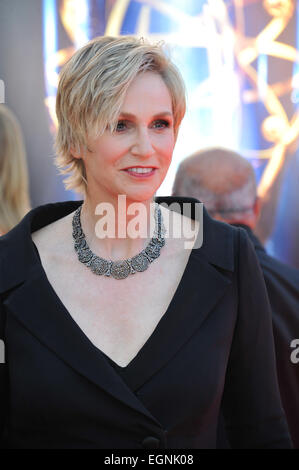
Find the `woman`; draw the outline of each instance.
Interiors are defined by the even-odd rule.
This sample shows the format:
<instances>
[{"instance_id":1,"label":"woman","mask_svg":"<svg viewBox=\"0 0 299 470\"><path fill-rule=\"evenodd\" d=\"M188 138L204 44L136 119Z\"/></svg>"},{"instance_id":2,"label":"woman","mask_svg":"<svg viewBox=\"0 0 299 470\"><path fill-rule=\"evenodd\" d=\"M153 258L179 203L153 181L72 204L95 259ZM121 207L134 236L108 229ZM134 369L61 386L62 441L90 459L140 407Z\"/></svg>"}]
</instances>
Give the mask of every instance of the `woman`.
<instances>
[{"instance_id":1,"label":"woman","mask_svg":"<svg viewBox=\"0 0 299 470\"><path fill-rule=\"evenodd\" d=\"M20 127L15 116L4 104L0 104L0 236L12 229L19 222L30 209L30 204L27 163L26 158L26 154Z\"/></svg>"},{"instance_id":2,"label":"woman","mask_svg":"<svg viewBox=\"0 0 299 470\"><path fill-rule=\"evenodd\" d=\"M184 249L191 233L200 232L200 224L195 218L181 237L174 236L181 224L191 219L161 204L176 201L183 209L183 202L191 202L195 209L196 199L153 198L168 171L180 123L185 113L184 87L179 73L160 47L132 37L95 39L76 52L61 72L57 97L57 114L59 125L56 143L58 165L67 176L66 186L83 193L84 201L50 204L36 208L27 215L15 230L1 240L1 262L2 334L6 347L6 362L2 368L2 401L2 412L3 446L16 448L215 448L218 417L222 408L232 447L286 448L291 446L279 395L275 367L270 311L260 268L244 231L212 220L204 210L203 225L204 242L201 248ZM140 225L146 228L140 237L131 236L136 207Z\"/></svg>"}]
</instances>

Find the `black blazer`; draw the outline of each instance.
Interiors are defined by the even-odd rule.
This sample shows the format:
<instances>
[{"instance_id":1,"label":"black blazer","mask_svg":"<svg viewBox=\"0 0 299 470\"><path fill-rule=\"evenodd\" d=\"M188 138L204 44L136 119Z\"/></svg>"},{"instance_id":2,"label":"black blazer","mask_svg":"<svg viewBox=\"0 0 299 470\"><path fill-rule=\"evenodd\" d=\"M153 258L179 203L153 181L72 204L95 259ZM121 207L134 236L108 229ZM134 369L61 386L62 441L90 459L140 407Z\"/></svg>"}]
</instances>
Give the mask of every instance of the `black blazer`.
<instances>
[{"instance_id":1,"label":"black blazer","mask_svg":"<svg viewBox=\"0 0 299 470\"><path fill-rule=\"evenodd\" d=\"M0 239L1 337L5 340L6 360L1 366L0 398L2 446L12 448L103 448L110 449L167 448L174 449L215 448L218 417L221 404L223 409L230 443L233 448L289 448L291 444L279 393L276 373L270 308L263 278L254 250L244 230L211 220L205 209L203 219L204 240L202 248L193 250L177 290L167 310L151 336L128 367L126 383L104 356L88 339L66 310L47 279L32 241L31 232L56 220L75 210L81 202L71 201L41 206L33 210L12 230ZM158 202L191 201L190 198L170 198L157 198ZM73 289L82 288L79 282Z\"/></svg>"},{"instance_id":2,"label":"black blazer","mask_svg":"<svg viewBox=\"0 0 299 470\"><path fill-rule=\"evenodd\" d=\"M255 248L263 273L271 306L273 322L273 328L276 356L277 371L280 390L283 405L286 415L291 435L295 448L299 448L299 363L295 363L290 360L290 356L293 349L290 347L292 340L299 338L299 269L294 268L283 263L268 254L259 240L253 233L250 228L245 225L239 224L238 226L244 228Z\"/></svg>"}]
</instances>

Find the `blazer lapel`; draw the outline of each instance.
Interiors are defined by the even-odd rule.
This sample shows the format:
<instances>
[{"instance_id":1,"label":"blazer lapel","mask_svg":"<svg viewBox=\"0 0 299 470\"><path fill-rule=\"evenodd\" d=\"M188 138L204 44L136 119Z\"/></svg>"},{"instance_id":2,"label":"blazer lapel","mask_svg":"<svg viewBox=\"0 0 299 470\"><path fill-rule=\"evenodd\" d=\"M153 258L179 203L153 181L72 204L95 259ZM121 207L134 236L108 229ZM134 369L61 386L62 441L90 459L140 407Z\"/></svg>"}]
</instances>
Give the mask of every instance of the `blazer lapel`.
<instances>
[{"instance_id":1,"label":"blazer lapel","mask_svg":"<svg viewBox=\"0 0 299 470\"><path fill-rule=\"evenodd\" d=\"M225 224L214 222L204 208L204 242L202 247L192 251L180 284L167 310L149 339L127 368L126 383L107 361L103 354L92 344L67 311L48 281L45 273L35 252L31 237L31 232L66 215L76 209L81 202L67 202L46 205L35 209L28 214L18 226L5 236L1 237L0 292L5 293L4 305L36 338L77 372L102 389L130 407L142 413L157 425L157 421L133 392L145 383L169 361L197 330L216 304L220 301L231 282L226 276L221 274L214 266L230 271L234 270L234 258L232 228ZM199 202L194 199L180 197L179 202ZM158 202L174 202L175 198L159 198Z\"/></svg>"},{"instance_id":2,"label":"blazer lapel","mask_svg":"<svg viewBox=\"0 0 299 470\"><path fill-rule=\"evenodd\" d=\"M137 390L165 365L179 350L198 329L213 308L221 299L231 282L229 279L221 274L194 250L193 250L178 288L166 312L161 319L155 330L136 357L129 365L126 374L126 381L133 390Z\"/></svg>"},{"instance_id":3,"label":"blazer lapel","mask_svg":"<svg viewBox=\"0 0 299 470\"><path fill-rule=\"evenodd\" d=\"M137 390L165 365L200 327L207 316L221 299L231 283L230 279L219 272L218 267L222 270L233 272L235 268L234 263L233 229L227 224L214 221L203 206L203 245L199 248L193 249L177 290L166 312L161 319L153 333L133 361L128 365L126 373L126 381L133 390ZM170 204L177 201L180 205L183 214L183 203L193 204L201 202L193 198L183 197L175 198L167 196L165 197L156 197L156 202ZM191 218L195 218L194 205L191 211Z\"/></svg>"},{"instance_id":4,"label":"blazer lapel","mask_svg":"<svg viewBox=\"0 0 299 470\"><path fill-rule=\"evenodd\" d=\"M104 357L91 343L67 311L51 287L41 266L35 263L25 282L14 289L3 303L10 313L42 343L73 369L93 383L130 407L142 413L157 424L158 422L143 405L121 378L108 363ZM26 308L23 307L26 302Z\"/></svg>"}]
</instances>

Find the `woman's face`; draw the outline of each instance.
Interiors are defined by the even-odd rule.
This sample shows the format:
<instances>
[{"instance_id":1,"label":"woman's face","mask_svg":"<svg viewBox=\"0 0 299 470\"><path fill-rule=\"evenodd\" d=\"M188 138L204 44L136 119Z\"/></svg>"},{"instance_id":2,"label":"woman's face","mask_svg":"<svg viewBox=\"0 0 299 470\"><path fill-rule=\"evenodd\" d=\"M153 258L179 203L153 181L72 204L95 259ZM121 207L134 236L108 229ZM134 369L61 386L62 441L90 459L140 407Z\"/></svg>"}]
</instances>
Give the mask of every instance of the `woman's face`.
<instances>
[{"instance_id":1,"label":"woman's face","mask_svg":"<svg viewBox=\"0 0 299 470\"><path fill-rule=\"evenodd\" d=\"M120 194L126 195L127 200L138 201L145 201L151 199L163 181L165 177L170 164L175 143L173 120L172 102L170 92L160 75L149 71L137 76L129 87L123 103L119 117L116 131L112 132L108 129L99 137L88 142L88 151L83 158L85 164L88 186L88 193L105 202L115 198Z\"/></svg>"}]
</instances>

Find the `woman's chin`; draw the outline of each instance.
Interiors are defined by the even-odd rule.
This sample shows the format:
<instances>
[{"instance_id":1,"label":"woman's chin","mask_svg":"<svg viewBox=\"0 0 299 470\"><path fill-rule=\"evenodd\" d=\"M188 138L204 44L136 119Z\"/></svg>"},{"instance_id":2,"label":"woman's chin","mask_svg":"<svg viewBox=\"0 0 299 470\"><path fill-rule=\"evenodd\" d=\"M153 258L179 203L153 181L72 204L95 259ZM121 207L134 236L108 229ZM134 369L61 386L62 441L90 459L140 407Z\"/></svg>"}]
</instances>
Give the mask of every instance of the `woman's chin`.
<instances>
[{"instance_id":1,"label":"woman's chin","mask_svg":"<svg viewBox=\"0 0 299 470\"><path fill-rule=\"evenodd\" d=\"M131 187L127 186L123 188L123 192L118 194L122 194L127 196L125 197L133 201L141 202L149 200L151 200L160 186L160 183L159 185L155 184L151 185L147 185L142 187L137 188L132 186Z\"/></svg>"},{"instance_id":2,"label":"woman's chin","mask_svg":"<svg viewBox=\"0 0 299 470\"><path fill-rule=\"evenodd\" d=\"M123 193L126 195L127 200L129 200L139 202L144 202L152 199L154 196L157 190L158 189L151 189L153 190L143 191L132 191Z\"/></svg>"}]
</instances>

